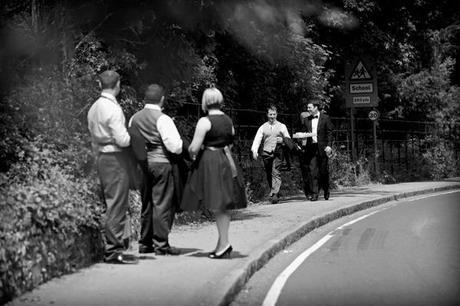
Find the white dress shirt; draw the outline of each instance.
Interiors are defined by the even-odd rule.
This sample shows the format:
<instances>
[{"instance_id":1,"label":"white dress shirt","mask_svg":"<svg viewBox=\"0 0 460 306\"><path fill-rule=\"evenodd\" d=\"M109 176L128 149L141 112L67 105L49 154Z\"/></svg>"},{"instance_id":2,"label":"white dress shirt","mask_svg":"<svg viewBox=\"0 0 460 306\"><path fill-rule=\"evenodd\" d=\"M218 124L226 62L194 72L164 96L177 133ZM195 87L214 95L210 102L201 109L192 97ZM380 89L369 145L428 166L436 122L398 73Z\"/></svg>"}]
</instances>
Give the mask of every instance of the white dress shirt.
<instances>
[{"instance_id":1,"label":"white dress shirt","mask_svg":"<svg viewBox=\"0 0 460 306\"><path fill-rule=\"evenodd\" d=\"M319 111L315 116L317 116L317 118L312 118L312 122L311 120L312 126L312 132L314 136L312 137L312 141L313 143L317 143L317 131L319 119L320 113Z\"/></svg>"},{"instance_id":2,"label":"white dress shirt","mask_svg":"<svg viewBox=\"0 0 460 306\"><path fill-rule=\"evenodd\" d=\"M122 109L113 95L103 92L100 97L91 107L87 116L88 126L91 136L93 150L97 152L107 153L110 152L120 152L122 147L128 147L130 144L130 135L129 135L125 125L125 118Z\"/></svg>"}]
</instances>

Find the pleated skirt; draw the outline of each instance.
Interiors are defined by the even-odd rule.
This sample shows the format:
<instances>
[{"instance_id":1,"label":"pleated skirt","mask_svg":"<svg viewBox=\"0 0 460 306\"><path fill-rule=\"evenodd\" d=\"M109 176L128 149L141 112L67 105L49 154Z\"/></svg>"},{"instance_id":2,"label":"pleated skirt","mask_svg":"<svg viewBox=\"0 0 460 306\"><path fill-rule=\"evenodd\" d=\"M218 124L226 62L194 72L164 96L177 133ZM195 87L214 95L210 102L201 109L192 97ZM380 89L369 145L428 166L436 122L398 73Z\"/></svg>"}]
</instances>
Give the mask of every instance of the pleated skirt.
<instances>
[{"instance_id":1,"label":"pleated skirt","mask_svg":"<svg viewBox=\"0 0 460 306\"><path fill-rule=\"evenodd\" d=\"M205 150L201 151L196 160L192 165L184 190L181 205L181 210L188 211L201 210L206 209L216 211L224 211L230 209L238 209L247 207L247 200L244 183L240 167L237 166L238 175L234 178L229 161L223 150Z\"/></svg>"}]
</instances>

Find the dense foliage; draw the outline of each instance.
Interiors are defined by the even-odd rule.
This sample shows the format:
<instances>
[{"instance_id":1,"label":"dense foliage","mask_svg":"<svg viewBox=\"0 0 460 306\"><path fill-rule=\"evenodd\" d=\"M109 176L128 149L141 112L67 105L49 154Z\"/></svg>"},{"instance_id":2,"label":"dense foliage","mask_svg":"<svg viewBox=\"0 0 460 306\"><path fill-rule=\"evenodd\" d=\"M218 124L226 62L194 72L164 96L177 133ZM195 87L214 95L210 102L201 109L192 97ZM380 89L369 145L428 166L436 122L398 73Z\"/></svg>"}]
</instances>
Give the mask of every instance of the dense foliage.
<instances>
[{"instance_id":1,"label":"dense foliage","mask_svg":"<svg viewBox=\"0 0 460 306\"><path fill-rule=\"evenodd\" d=\"M183 136L190 138L200 113L199 107L202 90L214 84L225 94L226 109L239 108L253 111L235 113L234 122L246 126L262 124L264 117L253 110L264 111L268 104L277 105L286 123L292 127L309 99L319 97L330 114L341 117L348 113L344 107L343 68L346 61L356 56L368 55L377 63L381 115L388 118L425 120L442 125L433 138L423 140L426 145L423 173L437 179L454 174L447 165L455 162L455 149L451 142L457 135L460 112L460 64L458 47L460 40L458 1L438 0L397 1L369 0L285 1L263 0L217 0L109 1L7 0L0 3L0 271L0 301L5 300L51 277L84 265L97 258L100 242L97 231L102 213L86 125L86 112L99 93L95 78L104 69L116 69L122 76L122 91L119 98L127 118L142 107L142 93L147 84L158 81L168 88L166 111L174 117ZM333 185L345 186L367 183L371 177L368 162L365 157L354 163L347 152L338 151L331 162ZM266 191L261 168L243 157L250 200L259 200ZM283 194L297 193L301 189L297 170L286 177ZM249 134L241 130L235 148L240 156L247 156ZM131 195L133 217L138 215L138 197ZM382 181L391 182L395 179L384 172ZM138 222L133 218L134 236ZM181 216L186 221L194 216Z\"/></svg>"}]
</instances>

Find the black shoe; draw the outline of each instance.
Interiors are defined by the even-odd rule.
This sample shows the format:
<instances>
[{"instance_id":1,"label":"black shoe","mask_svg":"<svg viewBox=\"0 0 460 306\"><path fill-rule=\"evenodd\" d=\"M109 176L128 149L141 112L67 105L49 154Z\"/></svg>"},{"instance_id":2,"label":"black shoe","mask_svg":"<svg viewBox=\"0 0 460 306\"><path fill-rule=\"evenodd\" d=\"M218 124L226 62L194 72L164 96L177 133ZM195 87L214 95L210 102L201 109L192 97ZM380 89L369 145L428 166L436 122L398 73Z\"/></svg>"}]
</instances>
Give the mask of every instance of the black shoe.
<instances>
[{"instance_id":1,"label":"black shoe","mask_svg":"<svg viewBox=\"0 0 460 306\"><path fill-rule=\"evenodd\" d=\"M180 251L176 249L171 247L166 247L168 248L156 248L155 251L155 255L166 256L175 256L180 255Z\"/></svg>"},{"instance_id":2,"label":"black shoe","mask_svg":"<svg viewBox=\"0 0 460 306\"><path fill-rule=\"evenodd\" d=\"M208 257L212 259L221 259L226 257L230 258L231 253L233 249L231 245L228 245L225 249L219 252L212 252L208 254Z\"/></svg>"},{"instance_id":3,"label":"black shoe","mask_svg":"<svg viewBox=\"0 0 460 306\"><path fill-rule=\"evenodd\" d=\"M153 253L155 252L155 248L152 246L148 246L140 245L139 248L138 252L141 254L149 253Z\"/></svg>"},{"instance_id":4,"label":"black shoe","mask_svg":"<svg viewBox=\"0 0 460 306\"><path fill-rule=\"evenodd\" d=\"M318 199L318 195L313 195L312 197L311 195L310 201L317 201Z\"/></svg>"},{"instance_id":5,"label":"black shoe","mask_svg":"<svg viewBox=\"0 0 460 306\"><path fill-rule=\"evenodd\" d=\"M275 194L275 196L274 194L271 198L271 204L277 204L279 201L279 196Z\"/></svg>"},{"instance_id":6,"label":"black shoe","mask_svg":"<svg viewBox=\"0 0 460 306\"><path fill-rule=\"evenodd\" d=\"M110 264L137 264L139 260L138 259L136 256L128 254L118 254L118 255L112 258L108 259L104 259L104 262Z\"/></svg>"},{"instance_id":7,"label":"black shoe","mask_svg":"<svg viewBox=\"0 0 460 306\"><path fill-rule=\"evenodd\" d=\"M324 198L325 200L329 200L330 196L330 192L329 191L325 191L324 194Z\"/></svg>"}]
</instances>

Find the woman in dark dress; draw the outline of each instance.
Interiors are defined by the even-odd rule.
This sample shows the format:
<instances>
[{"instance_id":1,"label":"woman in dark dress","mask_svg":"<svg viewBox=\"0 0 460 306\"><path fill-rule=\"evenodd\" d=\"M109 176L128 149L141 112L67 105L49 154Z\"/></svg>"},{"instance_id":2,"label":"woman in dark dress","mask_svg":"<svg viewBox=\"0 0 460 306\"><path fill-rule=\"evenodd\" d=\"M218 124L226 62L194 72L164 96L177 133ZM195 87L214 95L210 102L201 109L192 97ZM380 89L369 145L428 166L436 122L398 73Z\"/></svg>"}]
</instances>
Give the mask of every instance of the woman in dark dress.
<instances>
[{"instance_id":1,"label":"woman in dark dress","mask_svg":"<svg viewBox=\"0 0 460 306\"><path fill-rule=\"evenodd\" d=\"M222 258L230 255L232 248L230 244L228 235L230 220L228 210L246 207L247 203L242 176L231 154L230 148L233 142L234 130L232 121L221 109L223 97L220 91L215 88L209 88L204 91L202 99L202 108L204 112L208 112L208 116L200 118L197 124L192 142L189 147L190 156L194 159L191 170L184 192L181 207L184 211L199 210L205 208L214 212L219 236L215 250L208 254L210 258Z\"/></svg>"}]
</instances>

